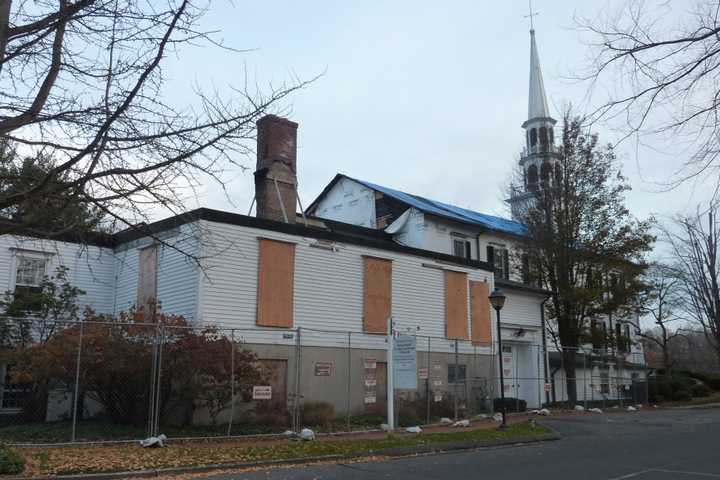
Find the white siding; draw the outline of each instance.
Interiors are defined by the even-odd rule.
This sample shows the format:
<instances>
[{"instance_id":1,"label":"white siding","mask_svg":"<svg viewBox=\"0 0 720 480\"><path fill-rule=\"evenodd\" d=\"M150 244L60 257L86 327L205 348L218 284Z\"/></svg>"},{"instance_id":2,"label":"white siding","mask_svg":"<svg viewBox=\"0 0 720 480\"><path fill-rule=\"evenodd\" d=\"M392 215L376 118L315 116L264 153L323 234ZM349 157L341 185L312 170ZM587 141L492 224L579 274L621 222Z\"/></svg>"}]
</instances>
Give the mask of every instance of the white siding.
<instances>
[{"instance_id":1,"label":"white siding","mask_svg":"<svg viewBox=\"0 0 720 480\"><path fill-rule=\"evenodd\" d=\"M113 290L114 286L113 269L113 255L111 249L74 243L5 235L0 237L0 295L14 288L14 256L18 250L25 250L33 252L42 252L48 255L50 259L46 272L47 276L52 276L58 266L63 265L69 269L68 274L70 283L86 292L79 300L81 310L88 306L98 313L112 313Z\"/></svg>"},{"instance_id":2,"label":"white siding","mask_svg":"<svg viewBox=\"0 0 720 480\"><path fill-rule=\"evenodd\" d=\"M374 191L352 180L345 178L341 178L317 205L313 213L318 217L372 228L376 228L376 219Z\"/></svg>"},{"instance_id":3,"label":"white siding","mask_svg":"<svg viewBox=\"0 0 720 480\"><path fill-rule=\"evenodd\" d=\"M504 289L507 299L504 307L501 311L501 320L503 324L516 325L522 327L541 328L541 317L540 304L545 297L512 290Z\"/></svg>"},{"instance_id":4,"label":"white siding","mask_svg":"<svg viewBox=\"0 0 720 480\"><path fill-rule=\"evenodd\" d=\"M363 255L371 255L393 260L393 316L399 330L415 332L419 335L444 337L444 281L442 268L431 259L353 245L338 243L335 251L313 247L317 240L270 231L203 221L204 266L207 276L201 283L202 320L207 323L219 324L244 330L246 341L256 337L260 341L278 342L279 335L276 330L271 340L258 334L266 330L255 327L258 253L258 237L296 242L295 279L295 307L294 326L302 329L303 343L323 346L346 345L348 336L342 332L353 332L353 346L384 348L384 336L362 334L363 282ZM454 270L468 271L470 279L493 281L489 272L452 266ZM450 342L442 341L432 347L450 351ZM422 264L436 266L430 268Z\"/></svg>"},{"instance_id":5,"label":"white siding","mask_svg":"<svg viewBox=\"0 0 720 480\"><path fill-rule=\"evenodd\" d=\"M162 243L158 243L157 294L158 300L162 305L162 309L164 313L181 315L190 320L196 318L199 280L198 279L199 269L192 256L199 256L198 223L184 225L177 229L165 232L161 235ZM137 302L139 249L152 243L152 239L147 237L119 246L116 251L115 272L117 279L115 313L128 310Z\"/></svg>"},{"instance_id":6,"label":"white siding","mask_svg":"<svg viewBox=\"0 0 720 480\"><path fill-rule=\"evenodd\" d=\"M428 250L449 254L453 254L453 240L456 238L471 242L471 259L478 259L477 244L477 236L480 231L480 229L439 218L425 215L425 241L422 247Z\"/></svg>"}]
</instances>

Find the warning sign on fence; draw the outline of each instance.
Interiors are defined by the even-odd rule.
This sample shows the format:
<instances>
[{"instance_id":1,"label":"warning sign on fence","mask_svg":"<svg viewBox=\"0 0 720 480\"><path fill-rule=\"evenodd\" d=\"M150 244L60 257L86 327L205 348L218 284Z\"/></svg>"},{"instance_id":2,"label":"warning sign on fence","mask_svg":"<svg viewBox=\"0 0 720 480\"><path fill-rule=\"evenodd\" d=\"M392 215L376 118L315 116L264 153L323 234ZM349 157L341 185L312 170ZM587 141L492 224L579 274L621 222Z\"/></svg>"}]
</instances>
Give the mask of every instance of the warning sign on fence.
<instances>
[{"instance_id":1,"label":"warning sign on fence","mask_svg":"<svg viewBox=\"0 0 720 480\"><path fill-rule=\"evenodd\" d=\"M272 397L272 386L253 386L252 396L253 400L270 400Z\"/></svg>"},{"instance_id":2,"label":"warning sign on fence","mask_svg":"<svg viewBox=\"0 0 720 480\"><path fill-rule=\"evenodd\" d=\"M332 376L333 370L333 362L315 362L315 376Z\"/></svg>"}]
</instances>

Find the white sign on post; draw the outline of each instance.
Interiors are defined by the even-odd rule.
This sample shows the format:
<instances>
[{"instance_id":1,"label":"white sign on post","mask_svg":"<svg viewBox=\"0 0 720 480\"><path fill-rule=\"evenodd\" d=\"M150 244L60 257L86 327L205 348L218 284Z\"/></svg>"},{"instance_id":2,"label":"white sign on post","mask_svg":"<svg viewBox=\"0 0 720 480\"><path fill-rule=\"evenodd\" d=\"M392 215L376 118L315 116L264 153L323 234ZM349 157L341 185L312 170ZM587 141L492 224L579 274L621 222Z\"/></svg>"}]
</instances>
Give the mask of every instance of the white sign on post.
<instances>
[{"instance_id":1,"label":"white sign on post","mask_svg":"<svg viewBox=\"0 0 720 480\"><path fill-rule=\"evenodd\" d=\"M416 337L404 334L400 334L394 340L394 347L393 351L394 359L394 376L396 389L417 389L417 362Z\"/></svg>"}]
</instances>

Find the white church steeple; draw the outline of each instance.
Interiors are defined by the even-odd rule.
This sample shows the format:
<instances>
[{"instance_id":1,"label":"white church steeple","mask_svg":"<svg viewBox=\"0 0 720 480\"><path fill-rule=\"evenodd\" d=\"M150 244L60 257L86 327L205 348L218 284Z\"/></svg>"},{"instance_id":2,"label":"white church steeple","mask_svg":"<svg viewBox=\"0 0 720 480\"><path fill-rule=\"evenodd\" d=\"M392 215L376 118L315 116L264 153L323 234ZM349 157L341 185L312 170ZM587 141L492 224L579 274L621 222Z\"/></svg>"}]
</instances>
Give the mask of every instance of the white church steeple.
<instances>
[{"instance_id":1,"label":"white church steeple","mask_svg":"<svg viewBox=\"0 0 720 480\"><path fill-rule=\"evenodd\" d=\"M534 27L530 29L530 64L528 98L528 116L521 126L525 131L525 145L519 162L523 173L523 184L519 187L510 200L514 216L517 216L517 209L525 205L533 197L532 193L551 183L559 173L557 166L558 157L555 145L554 128L556 121L551 115L544 84L536 40ZM531 22L533 13L531 12Z\"/></svg>"},{"instance_id":2,"label":"white church steeple","mask_svg":"<svg viewBox=\"0 0 720 480\"><path fill-rule=\"evenodd\" d=\"M529 81L528 112L528 120L542 118L550 118L548 105L538 53L537 45L535 39L535 31L532 29L530 30L531 40L530 72Z\"/></svg>"}]
</instances>

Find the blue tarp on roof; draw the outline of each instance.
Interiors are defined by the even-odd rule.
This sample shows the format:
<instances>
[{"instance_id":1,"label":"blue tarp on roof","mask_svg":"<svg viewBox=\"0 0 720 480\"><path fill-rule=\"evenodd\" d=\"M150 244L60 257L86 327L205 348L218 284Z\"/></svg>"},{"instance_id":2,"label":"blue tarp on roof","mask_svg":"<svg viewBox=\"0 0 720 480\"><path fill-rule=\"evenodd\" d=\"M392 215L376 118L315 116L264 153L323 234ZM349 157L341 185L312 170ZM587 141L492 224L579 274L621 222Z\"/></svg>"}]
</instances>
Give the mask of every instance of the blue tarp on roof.
<instances>
[{"instance_id":1,"label":"blue tarp on roof","mask_svg":"<svg viewBox=\"0 0 720 480\"><path fill-rule=\"evenodd\" d=\"M403 192L369 182L349 177L346 177L372 189L373 189L427 213L455 220L464 223L468 223L476 225L486 229L510 234L512 235L521 236L525 235L525 228L521 223L507 219L490 215L482 214L477 212Z\"/></svg>"}]
</instances>

